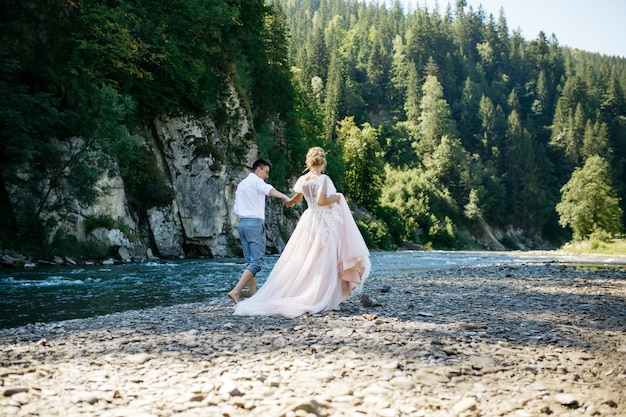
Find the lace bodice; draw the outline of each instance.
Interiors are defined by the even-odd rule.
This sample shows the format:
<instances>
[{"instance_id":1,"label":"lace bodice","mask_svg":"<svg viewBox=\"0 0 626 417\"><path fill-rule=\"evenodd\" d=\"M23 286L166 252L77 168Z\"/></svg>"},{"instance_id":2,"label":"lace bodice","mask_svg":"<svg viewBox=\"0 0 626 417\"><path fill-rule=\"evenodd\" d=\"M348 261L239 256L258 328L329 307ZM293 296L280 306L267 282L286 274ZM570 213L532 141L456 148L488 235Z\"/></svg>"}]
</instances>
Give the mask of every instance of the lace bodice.
<instances>
[{"instance_id":1,"label":"lace bodice","mask_svg":"<svg viewBox=\"0 0 626 417\"><path fill-rule=\"evenodd\" d=\"M313 234L319 233L322 241L326 243L329 239L338 238L337 234L342 223L342 219L338 211L334 209L335 204L320 206L318 202L319 193L325 193L328 198L337 192L337 191L331 179L326 175L320 175L320 176L307 180L304 175L299 178L294 187L294 191L302 193L306 201L309 210L313 211L313 216L317 219L316 223L320 229L316 232L310 229L310 239L314 239Z\"/></svg>"},{"instance_id":2,"label":"lace bodice","mask_svg":"<svg viewBox=\"0 0 626 417\"><path fill-rule=\"evenodd\" d=\"M303 194L309 208L316 209L323 208L327 209L331 206L318 206L318 198L320 194L325 189L327 197L328 197L336 192L335 188L329 177L325 175L322 175L306 181L305 176L301 177L295 187L296 191ZM330 183L331 189L328 186ZM300 185L300 187L296 186Z\"/></svg>"}]
</instances>

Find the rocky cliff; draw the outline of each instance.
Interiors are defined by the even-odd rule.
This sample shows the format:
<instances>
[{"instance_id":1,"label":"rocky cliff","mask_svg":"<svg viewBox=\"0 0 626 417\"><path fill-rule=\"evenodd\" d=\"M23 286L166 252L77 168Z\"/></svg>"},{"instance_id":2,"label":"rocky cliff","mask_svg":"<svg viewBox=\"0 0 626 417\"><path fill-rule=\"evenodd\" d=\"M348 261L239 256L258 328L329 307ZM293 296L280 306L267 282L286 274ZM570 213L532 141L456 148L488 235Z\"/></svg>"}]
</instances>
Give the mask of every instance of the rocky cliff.
<instances>
[{"instance_id":1,"label":"rocky cliff","mask_svg":"<svg viewBox=\"0 0 626 417\"><path fill-rule=\"evenodd\" d=\"M253 138L250 119L238 103L233 92L228 108L228 119L218 126L211 118L195 118L190 116L164 117L154 121L150 135L143 138L174 192L174 200L166 207L150 208L144 213L131 212L122 179L110 169L100 180L97 186L104 191L95 204L87 207L76 204L76 210L57 225L66 233L75 237L80 241L101 242L112 248L125 260L150 258L156 256L165 258L241 256L237 222L233 209L236 186L249 173L253 162L258 156L258 148ZM282 205L270 200L267 209L267 249L275 254L281 250L287 237L280 234L292 230L294 221L284 217ZM88 219L96 216L112 218L116 226L87 229Z\"/></svg>"}]
</instances>

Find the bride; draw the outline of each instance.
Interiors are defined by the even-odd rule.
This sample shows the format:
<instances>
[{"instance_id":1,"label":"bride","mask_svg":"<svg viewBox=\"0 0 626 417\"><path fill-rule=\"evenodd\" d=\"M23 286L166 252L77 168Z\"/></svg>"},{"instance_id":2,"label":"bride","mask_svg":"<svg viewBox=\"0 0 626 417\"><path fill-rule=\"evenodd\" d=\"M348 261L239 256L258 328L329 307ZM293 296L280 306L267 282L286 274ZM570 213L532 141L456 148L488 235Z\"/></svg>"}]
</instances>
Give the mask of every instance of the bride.
<instances>
[{"instance_id":1,"label":"bride","mask_svg":"<svg viewBox=\"0 0 626 417\"><path fill-rule=\"evenodd\" d=\"M321 313L337 308L342 301L360 290L371 269L368 250L342 194L337 192L332 180L322 172L326 169L326 155L321 147L313 147L307 152L306 163L308 172L299 178L294 187L295 194L286 204L289 208L305 198L308 207L304 212L282 253L261 289L251 297L236 304L234 314L243 316L264 315L295 317L307 313Z\"/></svg>"}]
</instances>

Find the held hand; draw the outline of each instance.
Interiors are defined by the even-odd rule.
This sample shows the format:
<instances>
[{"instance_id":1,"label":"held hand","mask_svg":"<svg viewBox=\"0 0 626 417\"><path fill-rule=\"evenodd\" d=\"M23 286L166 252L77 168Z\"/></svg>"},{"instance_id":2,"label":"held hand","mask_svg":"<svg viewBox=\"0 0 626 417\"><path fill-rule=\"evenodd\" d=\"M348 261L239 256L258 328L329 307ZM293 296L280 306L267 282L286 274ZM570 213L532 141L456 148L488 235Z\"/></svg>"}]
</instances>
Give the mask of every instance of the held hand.
<instances>
[{"instance_id":1,"label":"held hand","mask_svg":"<svg viewBox=\"0 0 626 417\"><path fill-rule=\"evenodd\" d=\"M298 203L302 200L303 195L299 193L297 193L292 196L292 197L285 200L285 206L289 208L292 208Z\"/></svg>"}]
</instances>

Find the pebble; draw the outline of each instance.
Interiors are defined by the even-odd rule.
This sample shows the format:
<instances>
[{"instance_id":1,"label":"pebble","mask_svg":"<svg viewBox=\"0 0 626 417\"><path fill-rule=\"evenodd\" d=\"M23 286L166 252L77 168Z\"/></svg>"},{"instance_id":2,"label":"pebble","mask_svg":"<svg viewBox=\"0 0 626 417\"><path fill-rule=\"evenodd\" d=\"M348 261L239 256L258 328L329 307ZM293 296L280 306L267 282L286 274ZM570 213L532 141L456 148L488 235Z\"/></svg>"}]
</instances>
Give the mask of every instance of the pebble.
<instances>
[{"instance_id":1,"label":"pebble","mask_svg":"<svg viewBox=\"0 0 626 417\"><path fill-rule=\"evenodd\" d=\"M418 271L367 280L363 294L345 301L337 311L289 319L274 317L234 317L229 300L157 308L54 323L36 323L21 327L0 330L0 415L162 417L176 416L385 417L424 416L432 417L513 416L626 416L626 363L623 359L626 345L626 280L623 269L584 269L548 263L514 265L474 266L428 271Z\"/></svg>"}]
</instances>

